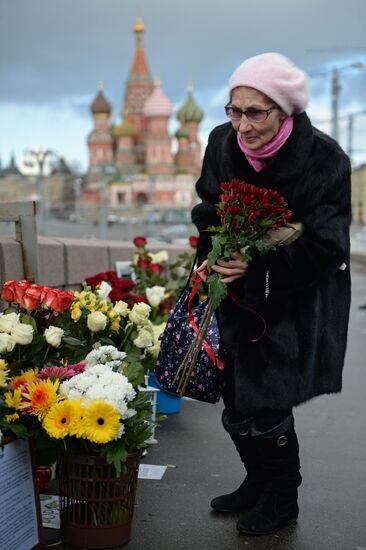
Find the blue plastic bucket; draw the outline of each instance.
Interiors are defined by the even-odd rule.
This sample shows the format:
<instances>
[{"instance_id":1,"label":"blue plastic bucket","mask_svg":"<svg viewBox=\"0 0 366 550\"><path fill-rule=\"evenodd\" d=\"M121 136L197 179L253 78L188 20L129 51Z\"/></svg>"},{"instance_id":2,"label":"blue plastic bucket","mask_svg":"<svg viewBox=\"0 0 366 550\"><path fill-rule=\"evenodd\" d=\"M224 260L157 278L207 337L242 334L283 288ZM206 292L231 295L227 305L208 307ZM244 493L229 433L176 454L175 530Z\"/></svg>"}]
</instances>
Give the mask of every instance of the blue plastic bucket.
<instances>
[{"instance_id":1,"label":"blue plastic bucket","mask_svg":"<svg viewBox=\"0 0 366 550\"><path fill-rule=\"evenodd\" d=\"M149 372L149 385L156 388L160 390L157 394L157 412L164 414L172 414L180 412L181 406L181 397L173 395L164 391L161 387L158 381L154 372Z\"/></svg>"}]
</instances>

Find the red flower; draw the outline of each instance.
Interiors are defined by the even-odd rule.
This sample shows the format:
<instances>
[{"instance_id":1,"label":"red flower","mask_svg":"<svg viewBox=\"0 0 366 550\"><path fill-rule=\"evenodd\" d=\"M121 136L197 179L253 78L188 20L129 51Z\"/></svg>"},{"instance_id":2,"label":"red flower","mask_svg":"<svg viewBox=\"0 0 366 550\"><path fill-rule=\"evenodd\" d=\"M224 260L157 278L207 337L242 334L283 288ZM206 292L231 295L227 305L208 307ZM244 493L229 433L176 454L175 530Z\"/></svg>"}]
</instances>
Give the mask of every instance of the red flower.
<instances>
[{"instance_id":1,"label":"red flower","mask_svg":"<svg viewBox=\"0 0 366 550\"><path fill-rule=\"evenodd\" d=\"M196 236L190 236L189 239L189 243L191 247L191 248L196 249L197 247L198 241L198 237Z\"/></svg>"},{"instance_id":2,"label":"red flower","mask_svg":"<svg viewBox=\"0 0 366 550\"><path fill-rule=\"evenodd\" d=\"M150 263L149 269L152 273L156 273L160 274L164 271L164 267L161 264L157 263L152 263L151 265Z\"/></svg>"},{"instance_id":3,"label":"red flower","mask_svg":"<svg viewBox=\"0 0 366 550\"><path fill-rule=\"evenodd\" d=\"M147 259L145 259L140 258L137 262L137 267L141 269L149 269L151 264L151 261Z\"/></svg>"},{"instance_id":4,"label":"red flower","mask_svg":"<svg viewBox=\"0 0 366 550\"><path fill-rule=\"evenodd\" d=\"M15 285L17 284L15 280L8 280L4 282L2 289L1 295L1 299L4 301L10 302L14 301L15 291Z\"/></svg>"},{"instance_id":5,"label":"red flower","mask_svg":"<svg viewBox=\"0 0 366 550\"><path fill-rule=\"evenodd\" d=\"M21 305L29 312L33 311L40 305L42 297L43 287L42 285L31 284L25 291L23 296Z\"/></svg>"},{"instance_id":6,"label":"red flower","mask_svg":"<svg viewBox=\"0 0 366 550\"><path fill-rule=\"evenodd\" d=\"M27 280L22 280L15 284L14 289L14 301L22 307L23 307L23 303L22 302L25 291L28 287L30 284Z\"/></svg>"},{"instance_id":7,"label":"red flower","mask_svg":"<svg viewBox=\"0 0 366 550\"><path fill-rule=\"evenodd\" d=\"M135 282L133 280L129 279L118 278L113 284L113 288L120 290L118 291L126 292L130 292L133 287L135 286Z\"/></svg>"},{"instance_id":8,"label":"red flower","mask_svg":"<svg viewBox=\"0 0 366 550\"><path fill-rule=\"evenodd\" d=\"M134 245L138 248L141 248L145 246L147 242L145 237L140 236L136 236L133 241Z\"/></svg>"}]
</instances>

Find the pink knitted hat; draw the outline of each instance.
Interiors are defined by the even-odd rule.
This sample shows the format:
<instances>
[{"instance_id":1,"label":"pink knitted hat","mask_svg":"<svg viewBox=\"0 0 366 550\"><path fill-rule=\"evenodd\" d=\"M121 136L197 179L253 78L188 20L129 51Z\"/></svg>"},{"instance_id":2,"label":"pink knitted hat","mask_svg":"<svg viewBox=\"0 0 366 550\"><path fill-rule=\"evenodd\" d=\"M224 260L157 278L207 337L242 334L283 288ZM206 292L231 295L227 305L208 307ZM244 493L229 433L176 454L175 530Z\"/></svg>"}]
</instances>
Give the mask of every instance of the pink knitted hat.
<instances>
[{"instance_id":1,"label":"pink knitted hat","mask_svg":"<svg viewBox=\"0 0 366 550\"><path fill-rule=\"evenodd\" d=\"M307 76L303 71L295 66L289 59L282 55L277 53L265 53L250 58L244 61L232 74L229 81L229 87L230 93L235 88L242 86L250 87L258 90L266 95L282 108L287 115L291 115L294 113L300 113L304 111L308 101Z\"/></svg>"}]
</instances>

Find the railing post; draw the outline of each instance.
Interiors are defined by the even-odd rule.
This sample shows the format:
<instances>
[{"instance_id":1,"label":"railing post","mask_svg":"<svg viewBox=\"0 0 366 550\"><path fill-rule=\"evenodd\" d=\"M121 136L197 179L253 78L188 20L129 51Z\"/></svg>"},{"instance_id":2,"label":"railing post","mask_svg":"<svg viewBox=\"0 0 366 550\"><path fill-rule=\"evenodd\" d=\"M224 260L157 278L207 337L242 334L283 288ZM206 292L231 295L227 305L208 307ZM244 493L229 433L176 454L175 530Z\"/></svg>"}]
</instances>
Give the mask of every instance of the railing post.
<instances>
[{"instance_id":1,"label":"railing post","mask_svg":"<svg viewBox=\"0 0 366 550\"><path fill-rule=\"evenodd\" d=\"M14 222L16 231L16 239L20 242L21 246L23 262L24 275L27 280L34 283L39 282L39 270L38 247L37 237L36 214L36 202L20 202L0 203L0 221Z\"/></svg>"}]
</instances>

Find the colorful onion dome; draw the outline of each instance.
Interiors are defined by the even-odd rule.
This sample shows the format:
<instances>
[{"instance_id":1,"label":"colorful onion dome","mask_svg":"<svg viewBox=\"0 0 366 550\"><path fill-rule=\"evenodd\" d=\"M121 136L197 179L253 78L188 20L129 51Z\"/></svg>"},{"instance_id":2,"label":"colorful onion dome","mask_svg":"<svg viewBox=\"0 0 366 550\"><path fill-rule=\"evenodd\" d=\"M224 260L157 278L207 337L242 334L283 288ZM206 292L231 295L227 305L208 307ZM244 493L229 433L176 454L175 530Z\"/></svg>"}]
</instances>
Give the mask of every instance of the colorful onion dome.
<instances>
[{"instance_id":1,"label":"colorful onion dome","mask_svg":"<svg viewBox=\"0 0 366 550\"><path fill-rule=\"evenodd\" d=\"M179 110L177 114L177 118L181 123L183 125L188 122L194 122L199 123L202 121L204 114L203 110L200 108L193 97L193 92L192 86L188 86L188 96L183 106Z\"/></svg>"},{"instance_id":2,"label":"colorful onion dome","mask_svg":"<svg viewBox=\"0 0 366 550\"><path fill-rule=\"evenodd\" d=\"M120 124L113 127L112 129L112 133L114 137L134 137L137 135L137 131L134 127L128 120L124 119Z\"/></svg>"},{"instance_id":3,"label":"colorful onion dome","mask_svg":"<svg viewBox=\"0 0 366 550\"><path fill-rule=\"evenodd\" d=\"M154 85L154 89L152 93L148 98L145 103L143 107L143 112L144 116L148 117L159 116L164 116L169 117L173 112L173 106L170 100L166 97L162 91L159 80L157 80Z\"/></svg>"},{"instance_id":4,"label":"colorful onion dome","mask_svg":"<svg viewBox=\"0 0 366 550\"><path fill-rule=\"evenodd\" d=\"M189 138L189 133L187 129L183 126L182 126L176 131L175 135L178 139L181 138Z\"/></svg>"},{"instance_id":5,"label":"colorful onion dome","mask_svg":"<svg viewBox=\"0 0 366 550\"><path fill-rule=\"evenodd\" d=\"M91 105L90 109L93 114L107 114L109 115L111 113L112 109L111 105L105 97L103 91L103 84L101 81L98 85L97 91L97 95Z\"/></svg>"}]
</instances>

